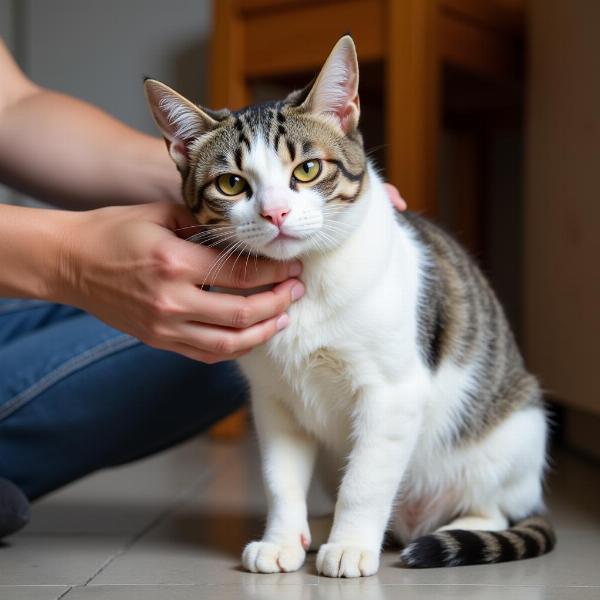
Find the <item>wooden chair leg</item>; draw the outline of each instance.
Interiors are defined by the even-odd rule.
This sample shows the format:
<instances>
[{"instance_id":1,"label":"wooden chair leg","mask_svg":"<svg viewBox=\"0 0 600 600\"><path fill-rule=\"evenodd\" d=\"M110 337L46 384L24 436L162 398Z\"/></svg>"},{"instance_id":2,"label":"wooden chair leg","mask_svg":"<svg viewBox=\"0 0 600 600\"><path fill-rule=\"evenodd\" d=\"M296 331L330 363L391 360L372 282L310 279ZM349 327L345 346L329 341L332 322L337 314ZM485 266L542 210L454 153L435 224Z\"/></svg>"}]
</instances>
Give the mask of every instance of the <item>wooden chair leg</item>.
<instances>
[{"instance_id":1,"label":"wooden chair leg","mask_svg":"<svg viewBox=\"0 0 600 600\"><path fill-rule=\"evenodd\" d=\"M440 109L439 94L440 63L436 46L438 15L437 0L388 0L387 18L386 107L387 154L386 158L387 176L390 182L398 186L410 209L435 216L437 203L436 194L439 113Z\"/></svg>"},{"instance_id":2,"label":"wooden chair leg","mask_svg":"<svg viewBox=\"0 0 600 600\"><path fill-rule=\"evenodd\" d=\"M219 439L237 439L244 435L247 430L248 416L248 411L246 408L242 408L227 417L212 427L211 432L212 436Z\"/></svg>"},{"instance_id":3,"label":"wooden chair leg","mask_svg":"<svg viewBox=\"0 0 600 600\"><path fill-rule=\"evenodd\" d=\"M242 18L238 11L238 2L234 0L220 0L213 3L214 16L213 20L214 26L211 46L210 97L211 108L218 109L223 108L238 109L249 104L250 100L250 90L243 71L244 60L242 55L244 30Z\"/></svg>"}]
</instances>

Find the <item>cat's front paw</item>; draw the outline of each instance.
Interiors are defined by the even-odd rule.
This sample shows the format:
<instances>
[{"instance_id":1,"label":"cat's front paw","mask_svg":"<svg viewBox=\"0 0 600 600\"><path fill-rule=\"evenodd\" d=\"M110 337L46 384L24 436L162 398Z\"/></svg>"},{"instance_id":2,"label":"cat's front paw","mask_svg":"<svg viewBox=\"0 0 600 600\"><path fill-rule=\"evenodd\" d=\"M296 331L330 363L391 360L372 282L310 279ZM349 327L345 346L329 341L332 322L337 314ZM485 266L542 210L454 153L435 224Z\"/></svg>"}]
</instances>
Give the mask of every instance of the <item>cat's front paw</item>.
<instances>
[{"instance_id":1,"label":"cat's front paw","mask_svg":"<svg viewBox=\"0 0 600 600\"><path fill-rule=\"evenodd\" d=\"M328 543L321 546L317 555L316 564L318 572L323 575L330 577L352 577L371 576L377 572L379 565L379 551L356 545L333 543Z\"/></svg>"},{"instance_id":2,"label":"cat's front paw","mask_svg":"<svg viewBox=\"0 0 600 600\"><path fill-rule=\"evenodd\" d=\"M245 548L242 555L242 565L247 570L256 573L267 573L290 572L295 571L301 568L305 559L305 551L301 544L279 544L263 541L256 541L248 544Z\"/></svg>"}]
</instances>

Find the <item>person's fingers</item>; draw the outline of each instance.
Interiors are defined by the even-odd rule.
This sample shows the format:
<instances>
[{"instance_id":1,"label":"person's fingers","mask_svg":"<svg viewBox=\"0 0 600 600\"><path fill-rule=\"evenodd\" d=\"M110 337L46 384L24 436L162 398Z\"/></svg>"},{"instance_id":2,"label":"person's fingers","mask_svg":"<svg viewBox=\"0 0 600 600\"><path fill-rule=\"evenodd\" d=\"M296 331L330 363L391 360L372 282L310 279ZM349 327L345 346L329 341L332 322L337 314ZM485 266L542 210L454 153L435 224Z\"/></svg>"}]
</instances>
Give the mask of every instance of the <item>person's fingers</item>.
<instances>
[{"instance_id":1,"label":"person's fingers","mask_svg":"<svg viewBox=\"0 0 600 600\"><path fill-rule=\"evenodd\" d=\"M278 332L287 326L290 318L284 313L275 317L244 329L234 329L195 323L185 323L177 328L180 338L174 341L195 347L202 351L225 357L231 357L247 351L266 342Z\"/></svg>"},{"instance_id":2,"label":"person's fingers","mask_svg":"<svg viewBox=\"0 0 600 600\"><path fill-rule=\"evenodd\" d=\"M200 286L206 285L238 289L248 289L274 283L282 282L292 277L297 277L302 272L302 266L299 261L285 262L272 261L267 259L244 256L239 256L235 251L229 257L224 251L197 244L177 240L178 261L186 265L190 276L193 283Z\"/></svg>"},{"instance_id":3,"label":"person's fingers","mask_svg":"<svg viewBox=\"0 0 600 600\"><path fill-rule=\"evenodd\" d=\"M400 194L397 188L390 184L385 183L384 186L390 200L396 209L403 211L407 209L407 204Z\"/></svg>"},{"instance_id":4,"label":"person's fingers","mask_svg":"<svg viewBox=\"0 0 600 600\"><path fill-rule=\"evenodd\" d=\"M293 301L298 300L304 293L304 286L299 280L291 279L275 286L272 290L261 292L245 297L232 294L201 291L195 287L189 286L180 300L186 312L181 316L188 321L199 321L209 324L238 328L245 328L285 312Z\"/></svg>"}]
</instances>

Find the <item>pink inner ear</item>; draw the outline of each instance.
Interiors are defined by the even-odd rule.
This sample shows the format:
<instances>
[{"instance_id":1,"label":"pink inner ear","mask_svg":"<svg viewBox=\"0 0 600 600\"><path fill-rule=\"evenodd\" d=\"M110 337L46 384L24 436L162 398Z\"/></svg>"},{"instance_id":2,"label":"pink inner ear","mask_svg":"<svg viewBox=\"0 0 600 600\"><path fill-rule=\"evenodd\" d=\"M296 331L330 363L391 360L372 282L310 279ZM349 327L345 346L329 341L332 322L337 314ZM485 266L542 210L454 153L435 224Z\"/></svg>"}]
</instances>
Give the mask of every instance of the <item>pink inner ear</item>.
<instances>
[{"instance_id":1,"label":"pink inner ear","mask_svg":"<svg viewBox=\"0 0 600 600\"><path fill-rule=\"evenodd\" d=\"M169 154L176 164L178 169L181 171L185 169L187 165L189 159L189 155L187 147L184 142L179 141L173 142L167 138L163 137L167 147Z\"/></svg>"},{"instance_id":2,"label":"pink inner ear","mask_svg":"<svg viewBox=\"0 0 600 600\"><path fill-rule=\"evenodd\" d=\"M340 108L337 112L341 127L345 134L352 129L352 127L357 124L353 123L360 106L359 98L357 95L351 102Z\"/></svg>"},{"instance_id":3,"label":"pink inner ear","mask_svg":"<svg viewBox=\"0 0 600 600\"><path fill-rule=\"evenodd\" d=\"M180 141L173 143L171 143L167 141L168 147L171 145L174 147L168 149L172 152L174 151L183 156L187 159L189 157L187 145L186 146L185 142Z\"/></svg>"}]
</instances>

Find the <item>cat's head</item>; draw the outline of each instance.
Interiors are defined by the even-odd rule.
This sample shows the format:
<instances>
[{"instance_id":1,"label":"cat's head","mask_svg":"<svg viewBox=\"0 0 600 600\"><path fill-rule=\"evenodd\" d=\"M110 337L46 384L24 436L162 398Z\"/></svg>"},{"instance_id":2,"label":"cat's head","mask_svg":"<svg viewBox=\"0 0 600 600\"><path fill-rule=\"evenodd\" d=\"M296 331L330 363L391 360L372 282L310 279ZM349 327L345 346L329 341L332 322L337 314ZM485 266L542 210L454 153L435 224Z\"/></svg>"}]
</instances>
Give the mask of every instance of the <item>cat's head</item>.
<instances>
[{"instance_id":1,"label":"cat's head","mask_svg":"<svg viewBox=\"0 0 600 600\"><path fill-rule=\"evenodd\" d=\"M281 101L252 106L236 112L201 109L162 83L151 79L145 81L146 96L154 118L167 144L169 152L182 176L184 200L203 227L194 240L284 260L334 248L346 238L358 222L355 212L366 183L367 167L361 136L359 130L358 66L354 43L349 36L343 36L336 44L314 82L303 90L294 92Z\"/></svg>"}]
</instances>

